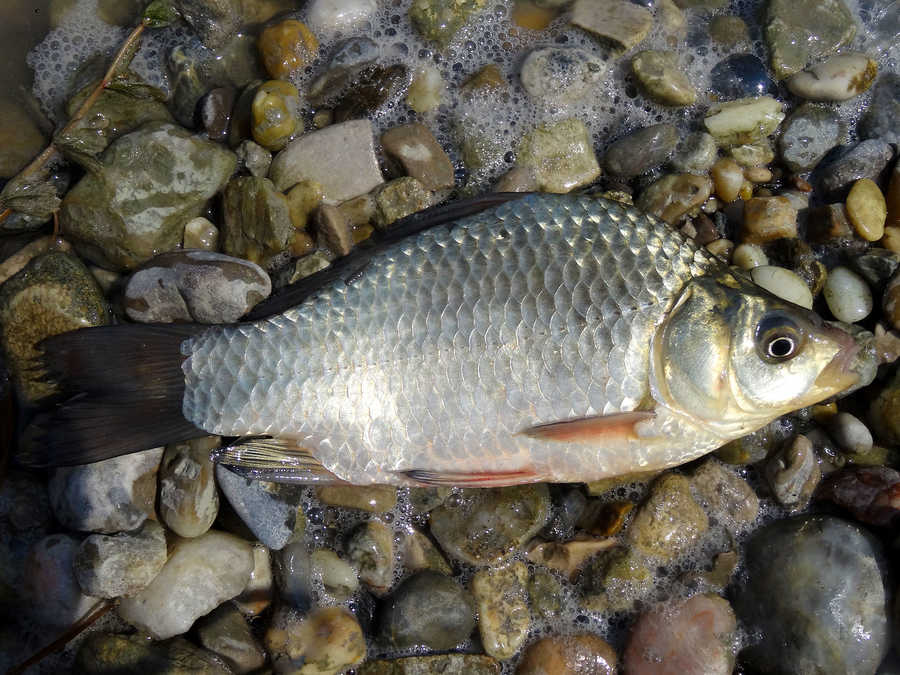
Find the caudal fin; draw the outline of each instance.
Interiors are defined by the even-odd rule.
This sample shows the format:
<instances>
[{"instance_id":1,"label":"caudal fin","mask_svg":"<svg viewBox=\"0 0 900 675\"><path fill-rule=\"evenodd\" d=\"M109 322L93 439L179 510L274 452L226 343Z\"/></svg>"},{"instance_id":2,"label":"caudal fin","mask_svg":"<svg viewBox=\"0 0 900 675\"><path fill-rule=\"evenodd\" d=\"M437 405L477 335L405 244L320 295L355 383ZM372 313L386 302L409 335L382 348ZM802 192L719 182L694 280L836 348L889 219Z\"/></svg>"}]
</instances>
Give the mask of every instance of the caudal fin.
<instances>
[{"instance_id":1,"label":"caudal fin","mask_svg":"<svg viewBox=\"0 0 900 675\"><path fill-rule=\"evenodd\" d=\"M118 325L83 329L50 337L41 342L48 379L58 385L61 400L55 406L37 415L23 433L18 459L23 464L35 467L61 466L88 463L205 435L203 431L186 420L182 413L184 386L182 342L209 327L190 324L165 325Z\"/></svg>"}]
</instances>

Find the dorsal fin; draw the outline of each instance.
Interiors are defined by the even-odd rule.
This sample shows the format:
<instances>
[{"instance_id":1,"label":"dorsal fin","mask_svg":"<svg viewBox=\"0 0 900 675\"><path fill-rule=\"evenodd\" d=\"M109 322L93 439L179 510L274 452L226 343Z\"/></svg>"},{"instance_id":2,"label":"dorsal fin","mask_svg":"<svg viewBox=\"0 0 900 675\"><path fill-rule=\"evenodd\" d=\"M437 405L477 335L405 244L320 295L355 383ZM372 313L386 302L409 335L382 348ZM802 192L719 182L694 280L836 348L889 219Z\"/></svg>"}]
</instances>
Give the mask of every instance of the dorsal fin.
<instances>
[{"instance_id":1,"label":"dorsal fin","mask_svg":"<svg viewBox=\"0 0 900 675\"><path fill-rule=\"evenodd\" d=\"M349 254L337 260L330 266L281 289L266 300L258 304L243 318L252 321L278 314L297 305L326 285L342 278L349 283L361 273L373 256L404 239L430 229L442 226L448 226L465 217L474 215L507 202L521 198L530 193L492 193L475 198L432 207L399 220L384 231L377 232L354 248Z\"/></svg>"}]
</instances>

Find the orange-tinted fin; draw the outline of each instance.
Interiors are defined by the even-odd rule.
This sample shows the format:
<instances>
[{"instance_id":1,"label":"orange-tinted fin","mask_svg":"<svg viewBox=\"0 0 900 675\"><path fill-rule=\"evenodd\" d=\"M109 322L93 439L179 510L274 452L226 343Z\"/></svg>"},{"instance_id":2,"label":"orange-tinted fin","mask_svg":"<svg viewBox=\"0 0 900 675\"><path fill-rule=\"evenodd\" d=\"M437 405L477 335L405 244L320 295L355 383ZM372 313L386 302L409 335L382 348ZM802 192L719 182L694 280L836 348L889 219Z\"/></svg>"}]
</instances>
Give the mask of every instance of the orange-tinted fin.
<instances>
[{"instance_id":1,"label":"orange-tinted fin","mask_svg":"<svg viewBox=\"0 0 900 675\"><path fill-rule=\"evenodd\" d=\"M524 430L519 433L535 439L565 442L602 442L605 440L638 438L634 427L639 422L653 418L656 414L651 411L632 411L621 413L587 417L538 425Z\"/></svg>"},{"instance_id":2,"label":"orange-tinted fin","mask_svg":"<svg viewBox=\"0 0 900 675\"><path fill-rule=\"evenodd\" d=\"M546 481L548 477L539 474L532 470L525 470L493 473L489 472L472 473L454 472L442 472L427 470L411 470L400 473L411 480L429 486L439 486L448 487L455 486L471 488L479 488L500 487Z\"/></svg>"},{"instance_id":3,"label":"orange-tinted fin","mask_svg":"<svg viewBox=\"0 0 900 675\"><path fill-rule=\"evenodd\" d=\"M212 460L222 464L234 472L249 478L285 483L301 483L332 484L345 482L327 469L314 457L308 449L298 445L296 440L266 437L253 437L238 440L230 445L213 451Z\"/></svg>"}]
</instances>

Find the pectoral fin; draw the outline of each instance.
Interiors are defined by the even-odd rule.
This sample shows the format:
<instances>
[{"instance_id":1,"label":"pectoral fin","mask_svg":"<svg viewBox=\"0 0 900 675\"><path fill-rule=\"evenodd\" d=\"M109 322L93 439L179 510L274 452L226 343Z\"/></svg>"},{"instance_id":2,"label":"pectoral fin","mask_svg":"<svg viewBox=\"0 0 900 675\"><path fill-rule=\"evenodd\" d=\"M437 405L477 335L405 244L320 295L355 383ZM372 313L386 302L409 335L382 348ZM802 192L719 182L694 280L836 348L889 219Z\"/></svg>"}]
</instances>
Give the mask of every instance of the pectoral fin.
<instances>
[{"instance_id":1,"label":"pectoral fin","mask_svg":"<svg viewBox=\"0 0 900 675\"><path fill-rule=\"evenodd\" d=\"M517 471L468 473L460 472L443 472L427 470L410 470L401 473L407 478L423 485L449 487L456 486L470 488L500 487L546 481L550 477L543 476L532 470L526 469Z\"/></svg>"},{"instance_id":2,"label":"pectoral fin","mask_svg":"<svg viewBox=\"0 0 900 675\"><path fill-rule=\"evenodd\" d=\"M289 439L262 437L240 439L228 446L217 449L212 456L213 460L244 476L273 482L331 484L345 482L327 469L314 457L308 449L298 445L296 441Z\"/></svg>"},{"instance_id":3,"label":"pectoral fin","mask_svg":"<svg viewBox=\"0 0 900 675\"><path fill-rule=\"evenodd\" d=\"M640 422L655 417L655 413L651 411L633 411L606 415L594 416L536 425L519 432L523 435L536 439L563 442L592 442L601 443L605 441L637 438L635 425Z\"/></svg>"}]
</instances>

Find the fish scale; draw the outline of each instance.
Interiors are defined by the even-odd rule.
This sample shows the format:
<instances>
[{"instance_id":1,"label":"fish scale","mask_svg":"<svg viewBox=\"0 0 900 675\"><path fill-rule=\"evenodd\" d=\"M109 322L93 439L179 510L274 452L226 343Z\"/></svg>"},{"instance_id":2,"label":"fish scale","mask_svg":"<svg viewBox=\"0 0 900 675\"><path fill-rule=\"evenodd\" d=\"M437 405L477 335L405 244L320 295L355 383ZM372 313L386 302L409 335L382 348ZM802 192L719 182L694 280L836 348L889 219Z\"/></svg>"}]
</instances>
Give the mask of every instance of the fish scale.
<instances>
[{"instance_id":1,"label":"fish scale","mask_svg":"<svg viewBox=\"0 0 900 675\"><path fill-rule=\"evenodd\" d=\"M555 477L584 475L584 444L543 441L517 433L533 425L584 416L634 410L648 395L651 335L687 280L720 267L716 260L677 233L636 210L616 202L583 196L531 195L457 222L451 229L428 230L375 256L354 283L334 282L289 312L253 323L207 330L187 344L184 416L199 427L220 435L266 434L299 440L332 472L355 483L397 482L395 472L419 469L442 471L502 471L534 466Z\"/></svg>"}]
</instances>

